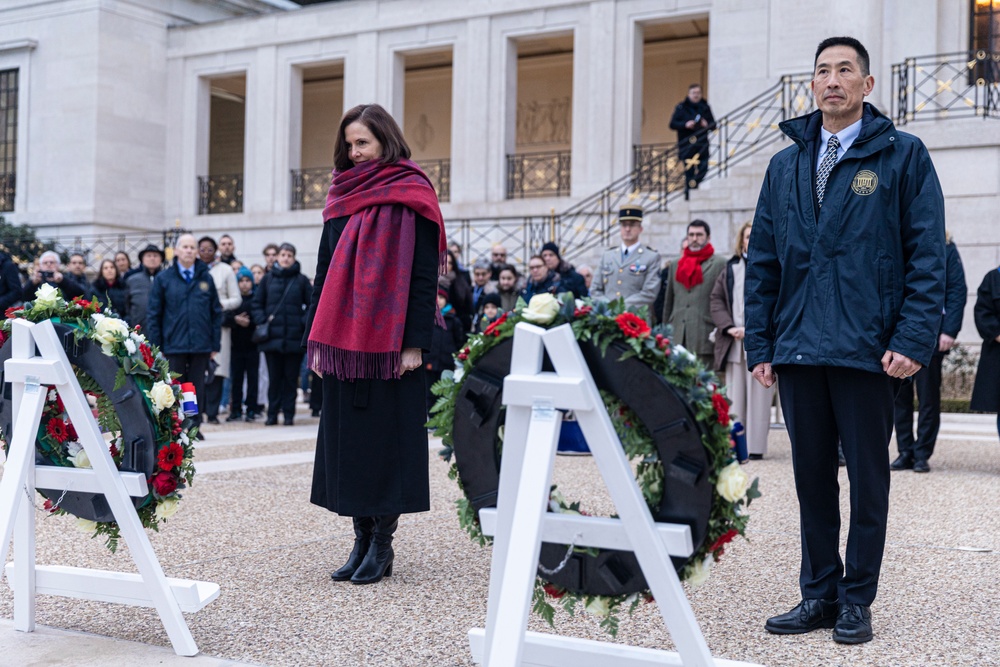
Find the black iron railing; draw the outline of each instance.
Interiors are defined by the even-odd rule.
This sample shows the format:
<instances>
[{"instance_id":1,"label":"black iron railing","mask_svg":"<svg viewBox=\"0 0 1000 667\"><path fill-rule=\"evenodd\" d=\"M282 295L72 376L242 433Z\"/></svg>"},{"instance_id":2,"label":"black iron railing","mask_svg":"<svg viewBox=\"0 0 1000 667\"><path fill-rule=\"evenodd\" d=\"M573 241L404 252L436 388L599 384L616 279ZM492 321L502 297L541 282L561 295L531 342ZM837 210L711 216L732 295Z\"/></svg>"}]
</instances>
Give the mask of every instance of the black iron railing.
<instances>
[{"instance_id":1,"label":"black iron railing","mask_svg":"<svg viewBox=\"0 0 1000 667\"><path fill-rule=\"evenodd\" d=\"M145 231L111 234L63 235L48 239L53 245L53 249L64 255L79 253L83 255L88 266L96 270L104 259L114 259L115 254L120 251L128 254L135 265L139 252L151 244L163 249L173 246L178 236L188 230L177 228L171 228L161 232Z\"/></svg>"},{"instance_id":2,"label":"black iron railing","mask_svg":"<svg viewBox=\"0 0 1000 667\"><path fill-rule=\"evenodd\" d=\"M445 224L448 239L456 241L463 247L461 260L465 266L471 266L478 258L490 258L490 250L496 243L507 248L507 261L517 267L525 266L531 254L538 251L543 244L550 239L555 231L556 220L554 216L541 216L502 217L477 219L448 219Z\"/></svg>"},{"instance_id":3,"label":"black iron railing","mask_svg":"<svg viewBox=\"0 0 1000 667\"><path fill-rule=\"evenodd\" d=\"M237 174L225 174L202 176L198 176L199 188L199 214L238 213L243 211L243 173Z\"/></svg>"},{"instance_id":4,"label":"black iron railing","mask_svg":"<svg viewBox=\"0 0 1000 667\"><path fill-rule=\"evenodd\" d=\"M306 169L291 169L291 210L317 209L324 207L329 189L333 167L321 167ZM448 202L450 195L450 158L432 160L421 160L419 165L425 172L435 188L440 202Z\"/></svg>"},{"instance_id":5,"label":"black iron railing","mask_svg":"<svg viewBox=\"0 0 1000 667\"><path fill-rule=\"evenodd\" d=\"M291 169L292 186L291 191L291 210L315 209L324 207L331 181L332 166L306 169Z\"/></svg>"},{"instance_id":6,"label":"black iron railing","mask_svg":"<svg viewBox=\"0 0 1000 667\"><path fill-rule=\"evenodd\" d=\"M893 85L892 118L899 125L912 121L967 117L1000 118L1000 53L978 51L934 55L912 58L892 66Z\"/></svg>"},{"instance_id":7,"label":"black iron railing","mask_svg":"<svg viewBox=\"0 0 1000 667\"><path fill-rule=\"evenodd\" d=\"M0 173L0 212L10 212L14 211L16 184L16 173Z\"/></svg>"},{"instance_id":8,"label":"black iron railing","mask_svg":"<svg viewBox=\"0 0 1000 667\"><path fill-rule=\"evenodd\" d=\"M450 201L450 183L451 179L450 166L450 159L444 158L442 159L424 160L420 160L419 164L433 184L438 196L439 202L446 202Z\"/></svg>"},{"instance_id":9,"label":"black iron railing","mask_svg":"<svg viewBox=\"0 0 1000 667\"><path fill-rule=\"evenodd\" d=\"M633 146L634 167L632 172L620 178L601 191L581 201L556 216L556 239L566 257L578 257L598 245L610 242L620 208L627 206L638 206L647 212L667 210L669 202L688 195L689 180L687 170L703 158L697 154L682 158L676 143L640 145ZM811 72L784 76L779 82L756 97L717 120L715 128L706 132L709 145L707 163L703 179L725 176L734 165L763 150L783 137L778 125L782 121L814 111L814 99L810 90Z\"/></svg>"},{"instance_id":10,"label":"black iron railing","mask_svg":"<svg viewBox=\"0 0 1000 667\"><path fill-rule=\"evenodd\" d=\"M571 151L557 151L542 153L519 153L507 155L507 199L556 196L568 196L570 192L571 168Z\"/></svg>"}]
</instances>

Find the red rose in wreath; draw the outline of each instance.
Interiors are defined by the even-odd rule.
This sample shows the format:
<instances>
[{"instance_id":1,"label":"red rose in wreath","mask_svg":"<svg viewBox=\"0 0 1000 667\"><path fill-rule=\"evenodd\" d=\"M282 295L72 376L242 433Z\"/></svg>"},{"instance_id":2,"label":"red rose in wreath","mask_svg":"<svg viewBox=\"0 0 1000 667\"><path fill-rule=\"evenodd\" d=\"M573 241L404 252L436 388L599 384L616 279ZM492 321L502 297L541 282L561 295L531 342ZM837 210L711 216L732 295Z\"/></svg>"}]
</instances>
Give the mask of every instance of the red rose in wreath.
<instances>
[{"instance_id":1,"label":"red rose in wreath","mask_svg":"<svg viewBox=\"0 0 1000 667\"><path fill-rule=\"evenodd\" d=\"M159 471L150 478L150 482L156 494L162 497L167 496L176 490L178 483L176 476L171 472Z\"/></svg>"},{"instance_id":2,"label":"red rose in wreath","mask_svg":"<svg viewBox=\"0 0 1000 667\"><path fill-rule=\"evenodd\" d=\"M557 599L564 597L566 593L566 591L550 583L546 583L543 587L544 592L550 597Z\"/></svg>"},{"instance_id":3,"label":"red rose in wreath","mask_svg":"<svg viewBox=\"0 0 1000 667\"><path fill-rule=\"evenodd\" d=\"M637 338L643 338L649 335L650 328L646 321L633 313L625 312L616 317L615 320L622 332L626 337Z\"/></svg>"},{"instance_id":4,"label":"red rose in wreath","mask_svg":"<svg viewBox=\"0 0 1000 667\"><path fill-rule=\"evenodd\" d=\"M738 531L735 529L731 529L723 534L709 547L709 552L713 553L718 552L717 555L720 556L724 553L724 546L733 540L738 535Z\"/></svg>"},{"instance_id":5,"label":"red rose in wreath","mask_svg":"<svg viewBox=\"0 0 1000 667\"><path fill-rule=\"evenodd\" d=\"M144 362L148 368L152 369L154 365L154 359L153 355L149 346L144 343L142 343L139 348L142 358Z\"/></svg>"},{"instance_id":6,"label":"red rose in wreath","mask_svg":"<svg viewBox=\"0 0 1000 667\"><path fill-rule=\"evenodd\" d=\"M574 312L574 318L578 318L584 316L588 314L593 310L591 305L585 305L575 309Z\"/></svg>"},{"instance_id":7,"label":"red rose in wreath","mask_svg":"<svg viewBox=\"0 0 1000 667\"><path fill-rule=\"evenodd\" d=\"M169 445L160 449L158 453L158 459L159 467L163 470L169 471L182 464L184 452L182 447L177 443L170 443Z\"/></svg>"},{"instance_id":8,"label":"red rose in wreath","mask_svg":"<svg viewBox=\"0 0 1000 667\"><path fill-rule=\"evenodd\" d=\"M730 422L729 409L729 405L725 396L719 393L715 393L712 397L713 406L716 410L718 421L722 426L728 426Z\"/></svg>"}]
</instances>

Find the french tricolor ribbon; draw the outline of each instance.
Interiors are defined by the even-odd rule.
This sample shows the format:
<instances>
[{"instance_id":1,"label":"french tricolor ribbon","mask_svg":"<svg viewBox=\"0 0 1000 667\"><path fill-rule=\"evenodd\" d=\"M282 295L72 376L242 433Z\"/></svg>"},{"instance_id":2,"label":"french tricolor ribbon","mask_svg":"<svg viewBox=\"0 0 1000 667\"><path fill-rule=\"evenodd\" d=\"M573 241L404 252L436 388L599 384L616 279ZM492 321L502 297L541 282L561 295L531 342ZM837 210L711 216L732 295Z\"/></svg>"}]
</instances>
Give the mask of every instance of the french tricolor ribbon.
<instances>
[{"instance_id":1,"label":"french tricolor ribbon","mask_svg":"<svg viewBox=\"0 0 1000 667\"><path fill-rule=\"evenodd\" d=\"M194 384L190 382L181 383L182 399L182 408L186 416L196 415L199 412L197 398Z\"/></svg>"}]
</instances>

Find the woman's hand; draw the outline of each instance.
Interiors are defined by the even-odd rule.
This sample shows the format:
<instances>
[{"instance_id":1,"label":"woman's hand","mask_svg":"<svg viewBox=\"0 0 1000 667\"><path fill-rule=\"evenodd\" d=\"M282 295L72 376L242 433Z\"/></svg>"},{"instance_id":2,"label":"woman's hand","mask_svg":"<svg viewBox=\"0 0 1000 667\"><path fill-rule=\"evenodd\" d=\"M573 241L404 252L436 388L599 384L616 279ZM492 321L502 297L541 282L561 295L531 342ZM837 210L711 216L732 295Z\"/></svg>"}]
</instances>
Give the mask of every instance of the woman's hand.
<instances>
[{"instance_id":1,"label":"woman's hand","mask_svg":"<svg viewBox=\"0 0 1000 667\"><path fill-rule=\"evenodd\" d=\"M402 350L400 374L402 374L415 369L422 365L422 350L419 348L406 348Z\"/></svg>"},{"instance_id":2,"label":"woman's hand","mask_svg":"<svg viewBox=\"0 0 1000 667\"><path fill-rule=\"evenodd\" d=\"M732 337L737 340L742 340L745 336L745 327L731 327L727 333Z\"/></svg>"}]
</instances>

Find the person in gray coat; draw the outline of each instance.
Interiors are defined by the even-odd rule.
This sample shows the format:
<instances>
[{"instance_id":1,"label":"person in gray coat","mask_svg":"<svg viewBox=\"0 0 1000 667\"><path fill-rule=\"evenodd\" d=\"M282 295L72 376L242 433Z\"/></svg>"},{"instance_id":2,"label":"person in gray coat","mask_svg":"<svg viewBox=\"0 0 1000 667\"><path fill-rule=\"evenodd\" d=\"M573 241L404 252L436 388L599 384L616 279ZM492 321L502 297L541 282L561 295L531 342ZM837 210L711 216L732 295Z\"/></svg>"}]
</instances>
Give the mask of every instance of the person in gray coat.
<instances>
[{"instance_id":1,"label":"person in gray coat","mask_svg":"<svg viewBox=\"0 0 1000 667\"><path fill-rule=\"evenodd\" d=\"M141 326L143 330L149 328L146 316L151 288L156 275L160 272L165 259L164 252L151 243L138 254L140 266L137 272L126 278L125 282L127 319L132 326Z\"/></svg>"}]
</instances>

